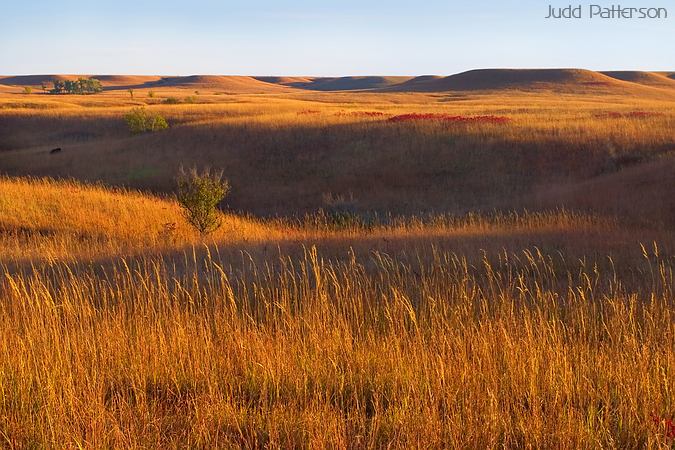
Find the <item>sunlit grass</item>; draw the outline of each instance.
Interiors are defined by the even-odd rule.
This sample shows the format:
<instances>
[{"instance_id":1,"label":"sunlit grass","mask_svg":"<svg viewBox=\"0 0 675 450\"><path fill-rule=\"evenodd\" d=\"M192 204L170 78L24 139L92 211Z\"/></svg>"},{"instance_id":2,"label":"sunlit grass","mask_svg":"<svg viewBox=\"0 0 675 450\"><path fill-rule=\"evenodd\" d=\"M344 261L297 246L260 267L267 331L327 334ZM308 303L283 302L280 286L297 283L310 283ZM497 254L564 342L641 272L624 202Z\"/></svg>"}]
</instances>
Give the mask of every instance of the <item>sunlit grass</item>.
<instances>
[{"instance_id":1,"label":"sunlit grass","mask_svg":"<svg viewBox=\"0 0 675 450\"><path fill-rule=\"evenodd\" d=\"M91 269L72 273L66 265L4 277L0 313L0 385L2 389L0 432L10 446L157 447L381 447L602 447L667 447L668 437L651 419L653 414L668 417L673 414L675 322L672 266L650 253L640 281L625 285L612 274L582 267L560 274L549 257L532 252L511 253L473 268L460 256L446 253L424 254L419 264L404 264L378 252L366 261L326 262L310 248L300 260L270 260L263 266L230 267L213 252L204 260L187 256L187 266L177 270L172 260L148 259L128 264L122 260L100 273Z\"/></svg>"},{"instance_id":2,"label":"sunlit grass","mask_svg":"<svg viewBox=\"0 0 675 450\"><path fill-rule=\"evenodd\" d=\"M0 95L0 121L10 125L0 136L0 161L7 172L106 180L106 185L42 178L0 178L0 448L671 448L668 421L675 418L675 330L673 276L675 241L670 224L639 216L645 203L664 211L666 198L647 197L626 216L562 205L527 211L515 200L545 185L564 190L566 180L583 181L621 173L622 154L655 164L672 157L674 118L671 99L556 94L414 94L320 93L244 95L154 89L157 94L105 92L99 96ZM189 227L171 193L176 160L199 166L214 165L234 180L232 198L244 210L262 204L265 211L290 211L281 217L257 218L226 208L223 227L204 238ZM171 129L145 136L130 136L122 116L138 104L166 116ZM317 207L324 196L350 195L354 191L363 198L354 222L340 222ZM424 116L505 117L502 122L425 120L391 122L387 118L412 114ZM620 193L639 189L663 170L641 174ZM440 208L409 215L403 206L427 203ZM165 97L195 96L193 104L160 104ZM110 184L147 187L148 178L162 188L155 194ZM51 157L47 150L64 139L64 153ZM478 191L487 187L498 209Z\"/></svg>"}]
</instances>

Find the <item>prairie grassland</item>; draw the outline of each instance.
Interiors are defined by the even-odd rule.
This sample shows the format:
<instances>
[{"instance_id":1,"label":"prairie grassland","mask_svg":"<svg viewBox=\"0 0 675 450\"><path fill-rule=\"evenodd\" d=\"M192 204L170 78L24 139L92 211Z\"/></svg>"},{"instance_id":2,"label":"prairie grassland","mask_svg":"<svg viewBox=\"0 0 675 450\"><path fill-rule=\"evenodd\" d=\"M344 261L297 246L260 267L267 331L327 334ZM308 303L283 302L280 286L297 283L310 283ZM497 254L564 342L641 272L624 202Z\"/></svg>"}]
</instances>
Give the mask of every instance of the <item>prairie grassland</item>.
<instances>
[{"instance_id":1,"label":"prairie grassland","mask_svg":"<svg viewBox=\"0 0 675 450\"><path fill-rule=\"evenodd\" d=\"M171 191L178 166L211 166L224 170L235 188L228 202L233 209L265 215L302 214L322 206L322 194L354 195L361 210L398 213L487 211L494 209L550 209L563 205L577 210L580 206L611 215L630 213L617 198L592 198L591 205L579 205L579 197L568 193L560 197L561 188L571 188L590 179L616 185L619 193L625 183L613 180L617 173L638 163L665 159L670 165L675 147L674 97L665 94L652 97L509 92L501 93L423 94L369 93L307 93L252 95L219 95L185 90L181 93L159 91L154 99L137 94L135 100L114 91L95 96L3 95L0 99L0 162L6 174L63 177L162 192ZM144 105L166 116L171 126L166 132L132 137L122 119L132 106ZM391 116L410 113L438 113L469 116L494 115L509 118L509 123L445 123L437 121L389 122ZM649 188L634 190L637 204L653 206L632 216L656 222L674 222L670 208L655 207L664 195ZM195 103L162 105L163 97L196 97ZM64 153L51 157L45 152L54 147L64 147ZM15 97L39 106L24 109ZM382 116L359 114L378 111Z\"/></svg>"},{"instance_id":2,"label":"prairie grassland","mask_svg":"<svg viewBox=\"0 0 675 450\"><path fill-rule=\"evenodd\" d=\"M3 231L0 319L0 433L5 447L150 448L312 447L363 448L629 447L668 448L672 443L665 421L675 413L675 339L672 234L657 235L669 245L635 245L636 254L624 255L628 240L617 222L566 212L436 218L432 221L410 218L371 229L335 230L317 223L300 227L297 222L263 221L228 216L225 229L202 243L181 223L175 203L136 192L36 179L3 179L0 209ZM165 221L177 222L174 239L158 239ZM617 263L606 257L618 250Z\"/></svg>"},{"instance_id":3,"label":"prairie grassland","mask_svg":"<svg viewBox=\"0 0 675 450\"><path fill-rule=\"evenodd\" d=\"M159 90L154 98L108 91L96 96L0 95L0 166L5 176L0 182L0 443L7 448L670 448L675 440L675 326L674 306L675 224L675 117L672 97L587 96L544 93L399 94L333 93L238 95ZM223 228L207 238L198 237L184 222L170 192L180 164L221 168L234 186ZM121 118L132 107L141 104L168 117L169 131L131 136ZM336 226L326 215L314 215L326 194L355 198L355 216L382 219ZM507 117L502 123L387 120L392 116L411 113ZM166 96L197 97L179 105L161 104Z\"/></svg>"}]
</instances>

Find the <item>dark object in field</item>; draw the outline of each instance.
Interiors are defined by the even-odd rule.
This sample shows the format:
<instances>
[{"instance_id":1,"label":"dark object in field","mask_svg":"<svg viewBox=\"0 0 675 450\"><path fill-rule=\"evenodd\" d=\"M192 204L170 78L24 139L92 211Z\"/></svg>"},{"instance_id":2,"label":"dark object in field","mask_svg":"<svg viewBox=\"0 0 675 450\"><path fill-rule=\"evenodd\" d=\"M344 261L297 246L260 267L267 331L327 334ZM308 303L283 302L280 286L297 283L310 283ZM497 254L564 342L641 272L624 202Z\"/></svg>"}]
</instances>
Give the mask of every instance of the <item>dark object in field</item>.
<instances>
[{"instance_id":1,"label":"dark object in field","mask_svg":"<svg viewBox=\"0 0 675 450\"><path fill-rule=\"evenodd\" d=\"M49 151L51 152L48 153L53 154L58 153L62 151L63 150L59 147L60 148L55 148Z\"/></svg>"}]
</instances>

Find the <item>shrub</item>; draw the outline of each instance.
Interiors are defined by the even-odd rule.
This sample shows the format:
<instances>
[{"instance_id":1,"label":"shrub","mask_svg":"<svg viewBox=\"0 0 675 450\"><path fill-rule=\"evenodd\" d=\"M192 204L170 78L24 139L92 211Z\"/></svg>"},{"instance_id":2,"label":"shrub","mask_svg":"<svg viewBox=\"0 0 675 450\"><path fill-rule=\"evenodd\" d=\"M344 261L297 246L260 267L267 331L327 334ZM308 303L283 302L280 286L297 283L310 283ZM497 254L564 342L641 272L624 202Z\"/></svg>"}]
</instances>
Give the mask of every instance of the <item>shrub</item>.
<instances>
[{"instance_id":1,"label":"shrub","mask_svg":"<svg viewBox=\"0 0 675 450\"><path fill-rule=\"evenodd\" d=\"M182 169L177 178L177 198L187 222L203 235L210 233L219 228L222 222L222 218L217 206L223 200L230 190L229 182L223 178L222 172L212 172L207 169L200 173L194 168L187 172Z\"/></svg>"},{"instance_id":2,"label":"shrub","mask_svg":"<svg viewBox=\"0 0 675 450\"><path fill-rule=\"evenodd\" d=\"M31 94L32 92L32 87L28 86L25 86L23 90L24 94Z\"/></svg>"},{"instance_id":3,"label":"shrub","mask_svg":"<svg viewBox=\"0 0 675 450\"><path fill-rule=\"evenodd\" d=\"M155 96L155 92L153 91L149 91L147 95L148 95L149 98L154 98Z\"/></svg>"},{"instance_id":4,"label":"shrub","mask_svg":"<svg viewBox=\"0 0 675 450\"><path fill-rule=\"evenodd\" d=\"M168 124L164 117L158 114L151 114L143 107L138 107L133 109L125 115L125 120L131 132L135 134L157 131L168 128Z\"/></svg>"},{"instance_id":5,"label":"shrub","mask_svg":"<svg viewBox=\"0 0 675 450\"><path fill-rule=\"evenodd\" d=\"M149 125L148 131L154 132L155 131L166 129L168 128L168 124L165 118L158 114L154 114L151 118Z\"/></svg>"},{"instance_id":6,"label":"shrub","mask_svg":"<svg viewBox=\"0 0 675 450\"><path fill-rule=\"evenodd\" d=\"M180 102L180 100L178 98L174 97L167 97L161 102L164 104L179 104Z\"/></svg>"}]
</instances>

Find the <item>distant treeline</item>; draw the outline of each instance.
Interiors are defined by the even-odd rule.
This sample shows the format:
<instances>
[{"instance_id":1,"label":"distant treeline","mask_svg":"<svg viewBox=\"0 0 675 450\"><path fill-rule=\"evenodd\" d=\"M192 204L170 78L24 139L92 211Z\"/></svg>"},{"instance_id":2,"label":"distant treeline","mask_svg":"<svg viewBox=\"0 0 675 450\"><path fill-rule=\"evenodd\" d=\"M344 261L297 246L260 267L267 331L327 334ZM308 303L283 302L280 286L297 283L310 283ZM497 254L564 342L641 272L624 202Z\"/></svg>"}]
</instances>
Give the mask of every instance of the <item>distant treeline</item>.
<instances>
[{"instance_id":1,"label":"distant treeline","mask_svg":"<svg viewBox=\"0 0 675 450\"><path fill-rule=\"evenodd\" d=\"M77 80L58 80L53 82L53 88L49 93L56 94L91 94L101 92L102 90L101 82L97 79L93 78L80 78Z\"/></svg>"}]
</instances>

